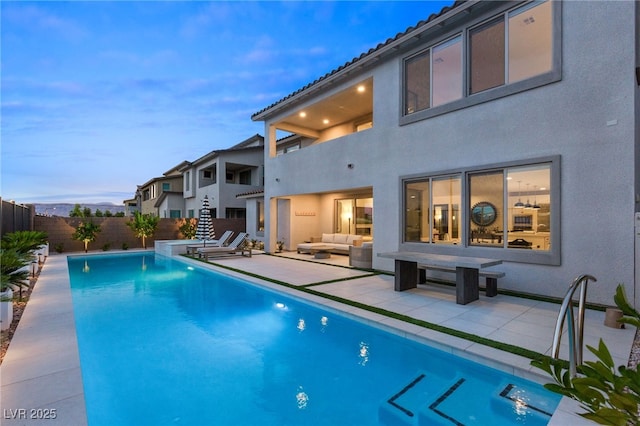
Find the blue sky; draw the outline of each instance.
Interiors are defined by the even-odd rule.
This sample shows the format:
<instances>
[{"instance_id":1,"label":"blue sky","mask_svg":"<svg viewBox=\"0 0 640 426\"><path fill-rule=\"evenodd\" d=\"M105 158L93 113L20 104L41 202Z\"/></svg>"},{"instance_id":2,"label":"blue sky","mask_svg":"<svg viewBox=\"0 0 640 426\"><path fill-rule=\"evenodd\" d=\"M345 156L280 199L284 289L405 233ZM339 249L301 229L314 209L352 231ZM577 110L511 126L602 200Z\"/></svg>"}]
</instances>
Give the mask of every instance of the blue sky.
<instances>
[{"instance_id":1,"label":"blue sky","mask_svg":"<svg viewBox=\"0 0 640 426\"><path fill-rule=\"evenodd\" d=\"M210 2L192 1L170 2L106 2L1 1L1 197L21 203L60 202L82 203L107 202L118 204L134 195L136 186L162 174L184 160L194 160L215 149L226 148L264 130L262 122L251 122L251 115L412 26L453 1L299 2Z\"/></svg>"}]
</instances>

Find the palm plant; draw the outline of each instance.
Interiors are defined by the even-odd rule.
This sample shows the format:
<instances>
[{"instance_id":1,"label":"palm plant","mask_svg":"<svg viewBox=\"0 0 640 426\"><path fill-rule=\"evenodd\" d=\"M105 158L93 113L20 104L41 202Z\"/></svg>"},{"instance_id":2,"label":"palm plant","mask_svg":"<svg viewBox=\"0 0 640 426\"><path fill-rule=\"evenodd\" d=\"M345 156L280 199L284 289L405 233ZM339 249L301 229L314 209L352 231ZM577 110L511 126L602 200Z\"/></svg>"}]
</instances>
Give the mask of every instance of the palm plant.
<instances>
[{"instance_id":1,"label":"palm plant","mask_svg":"<svg viewBox=\"0 0 640 426\"><path fill-rule=\"evenodd\" d=\"M81 241L84 243L85 254L88 250L88 246L89 242L95 241L97 235L101 230L99 225L95 224L91 221L86 222L81 222L77 227L75 231L72 236L73 239Z\"/></svg>"},{"instance_id":2,"label":"palm plant","mask_svg":"<svg viewBox=\"0 0 640 426\"><path fill-rule=\"evenodd\" d=\"M135 235L137 237L142 239L142 245L146 250L146 238L152 237L158 227L159 218L155 216L148 214L141 214L140 212L136 211L131 221L126 224L131 228Z\"/></svg>"},{"instance_id":3,"label":"palm plant","mask_svg":"<svg viewBox=\"0 0 640 426\"><path fill-rule=\"evenodd\" d=\"M26 281L29 275L29 271L23 268L30 264L33 259L33 252L39 247L47 242L47 234L39 231L18 231L5 235L0 242L0 292L4 292L9 289L14 289L29 285Z\"/></svg>"},{"instance_id":4,"label":"palm plant","mask_svg":"<svg viewBox=\"0 0 640 426\"><path fill-rule=\"evenodd\" d=\"M0 293L6 292L8 289L14 290L28 285L29 271L24 269L25 266L30 264L32 255L29 253L24 253L14 248L2 248L0 251Z\"/></svg>"},{"instance_id":5,"label":"palm plant","mask_svg":"<svg viewBox=\"0 0 640 426\"><path fill-rule=\"evenodd\" d=\"M7 233L2 239L1 243L2 248L10 249L11 248L15 249L23 253L31 253L47 242L48 237L45 232L37 231L16 231L18 232Z\"/></svg>"}]
</instances>

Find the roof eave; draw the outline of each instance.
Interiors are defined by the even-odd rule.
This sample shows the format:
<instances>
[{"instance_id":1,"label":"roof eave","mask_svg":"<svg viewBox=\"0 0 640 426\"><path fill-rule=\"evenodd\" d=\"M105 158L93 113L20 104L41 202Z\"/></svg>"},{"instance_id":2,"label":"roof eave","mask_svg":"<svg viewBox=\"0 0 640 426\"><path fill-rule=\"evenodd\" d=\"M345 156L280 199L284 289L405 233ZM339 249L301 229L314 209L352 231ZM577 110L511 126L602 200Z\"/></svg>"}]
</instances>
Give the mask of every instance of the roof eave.
<instances>
[{"instance_id":1,"label":"roof eave","mask_svg":"<svg viewBox=\"0 0 640 426\"><path fill-rule=\"evenodd\" d=\"M456 1L448 10L435 17L424 24L418 23L415 27L407 29L404 33L398 33L393 39L389 39L349 62L306 86L291 94L270 106L252 115L252 121L264 121L278 112L327 87L347 78L353 73L371 66L385 57L395 54L406 42L416 38L421 38L424 33L437 27L445 25L445 21L452 17L468 10L473 6L484 0L468 0L460 2Z\"/></svg>"}]
</instances>

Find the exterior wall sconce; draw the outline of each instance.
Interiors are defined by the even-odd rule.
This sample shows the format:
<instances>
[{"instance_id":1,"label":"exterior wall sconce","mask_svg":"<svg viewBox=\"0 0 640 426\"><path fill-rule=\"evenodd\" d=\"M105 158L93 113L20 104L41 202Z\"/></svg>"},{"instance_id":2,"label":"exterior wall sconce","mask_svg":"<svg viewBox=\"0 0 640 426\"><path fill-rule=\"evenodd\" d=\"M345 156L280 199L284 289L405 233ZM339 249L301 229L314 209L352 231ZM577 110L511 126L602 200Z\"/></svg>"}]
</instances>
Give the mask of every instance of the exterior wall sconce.
<instances>
[{"instance_id":1,"label":"exterior wall sconce","mask_svg":"<svg viewBox=\"0 0 640 426\"><path fill-rule=\"evenodd\" d=\"M275 179L276 182L280 182L280 179L279 178L275 178Z\"/></svg>"},{"instance_id":2,"label":"exterior wall sconce","mask_svg":"<svg viewBox=\"0 0 640 426\"><path fill-rule=\"evenodd\" d=\"M352 163L348 163L350 164L347 164L348 169L352 169L356 166Z\"/></svg>"}]
</instances>

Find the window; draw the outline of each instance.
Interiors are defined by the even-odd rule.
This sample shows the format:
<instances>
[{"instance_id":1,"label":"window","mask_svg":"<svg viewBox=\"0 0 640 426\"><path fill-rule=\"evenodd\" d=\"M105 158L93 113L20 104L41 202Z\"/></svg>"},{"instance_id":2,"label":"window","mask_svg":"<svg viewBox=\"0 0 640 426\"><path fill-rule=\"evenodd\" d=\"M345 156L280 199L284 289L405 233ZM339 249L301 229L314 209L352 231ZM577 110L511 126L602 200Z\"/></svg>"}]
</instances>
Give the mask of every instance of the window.
<instances>
[{"instance_id":1,"label":"window","mask_svg":"<svg viewBox=\"0 0 640 426\"><path fill-rule=\"evenodd\" d=\"M181 210L170 210L170 218L181 218Z\"/></svg>"},{"instance_id":2,"label":"window","mask_svg":"<svg viewBox=\"0 0 640 426\"><path fill-rule=\"evenodd\" d=\"M432 106L436 106L444 104L461 98L463 93L462 78L462 39L460 35L452 39L433 48L433 62L432 66L433 74Z\"/></svg>"},{"instance_id":3,"label":"window","mask_svg":"<svg viewBox=\"0 0 640 426\"><path fill-rule=\"evenodd\" d=\"M553 49L552 28L552 12L551 1L540 4L534 3L510 12L508 21L509 29L508 48L509 66L509 73L508 78L509 82L514 82L548 72L552 70L552 53Z\"/></svg>"},{"instance_id":4,"label":"window","mask_svg":"<svg viewBox=\"0 0 640 426\"><path fill-rule=\"evenodd\" d=\"M257 231L260 232L264 232L264 223L265 219L264 208L264 202L258 201L257 204L257 212L258 210L257 219Z\"/></svg>"},{"instance_id":5,"label":"window","mask_svg":"<svg viewBox=\"0 0 640 426\"><path fill-rule=\"evenodd\" d=\"M189 209L187 213L189 219L190 218L194 218L195 216L195 214L194 209Z\"/></svg>"},{"instance_id":6,"label":"window","mask_svg":"<svg viewBox=\"0 0 640 426\"><path fill-rule=\"evenodd\" d=\"M335 214L336 232L346 234L362 235L368 237L373 237L373 198L369 197L357 197L359 198L339 199L336 200Z\"/></svg>"},{"instance_id":7,"label":"window","mask_svg":"<svg viewBox=\"0 0 640 426\"><path fill-rule=\"evenodd\" d=\"M232 172L226 172L226 183L234 183L235 178L235 174Z\"/></svg>"},{"instance_id":8,"label":"window","mask_svg":"<svg viewBox=\"0 0 640 426\"><path fill-rule=\"evenodd\" d=\"M452 38L437 43L406 58L403 62L403 115L412 117L400 122L409 122L514 93L560 79L560 39L554 39L554 11L560 11L560 5L548 0L531 2L511 10L504 9L497 15L477 25L468 25ZM528 84L512 85L529 79ZM478 96L490 90L491 94Z\"/></svg>"},{"instance_id":9,"label":"window","mask_svg":"<svg viewBox=\"0 0 640 426\"><path fill-rule=\"evenodd\" d=\"M407 115L430 107L430 52L427 51L407 60L405 64L405 109Z\"/></svg>"},{"instance_id":10,"label":"window","mask_svg":"<svg viewBox=\"0 0 640 426\"><path fill-rule=\"evenodd\" d=\"M199 184L198 184L200 188L209 185L216 184L217 179L216 174L216 165L214 165L201 170L200 169L199 176Z\"/></svg>"},{"instance_id":11,"label":"window","mask_svg":"<svg viewBox=\"0 0 640 426\"><path fill-rule=\"evenodd\" d=\"M184 186L186 192L190 191L190 171L186 171L184 177Z\"/></svg>"},{"instance_id":12,"label":"window","mask_svg":"<svg viewBox=\"0 0 640 426\"><path fill-rule=\"evenodd\" d=\"M460 196L460 176L446 176L429 178L405 183L405 241L416 242L427 242L443 244L457 244L460 237L460 207L461 203Z\"/></svg>"},{"instance_id":13,"label":"window","mask_svg":"<svg viewBox=\"0 0 640 426\"><path fill-rule=\"evenodd\" d=\"M278 148L276 155L281 155L299 150L300 148L301 150L301 146L300 142L294 144Z\"/></svg>"},{"instance_id":14,"label":"window","mask_svg":"<svg viewBox=\"0 0 640 426\"><path fill-rule=\"evenodd\" d=\"M440 175L408 178L404 180L404 234L403 243L430 243L424 247L449 245L464 248L472 256L497 256L485 252L485 250L504 250L498 256L504 260L546 264L560 264L559 240L559 156L541 159L465 170L450 176Z\"/></svg>"},{"instance_id":15,"label":"window","mask_svg":"<svg viewBox=\"0 0 640 426\"><path fill-rule=\"evenodd\" d=\"M242 208L227 208L225 212L226 218L229 219L245 219L246 217L246 209Z\"/></svg>"},{"instance_id":16,"label":"window","mask_svg":"<svg viewBox=\"0 0 640 426\"><path fill-rule=\"evenodd\" d=\"M246 171L241 171L239 174L239 183L245 185L251 185L251 170L244 170Z\"/></svg>"},{"instance_id":17,"label":"window","mask_svg":"<svg viewBox=\"0 0 640 426\"><path fill-rule=\"evenodd\" d=\"M504 37L504 31L505 27L503 18L500 18L470 31L469 39L470 59L470 93L475 93L499 86L504 84L505 52L504 46L505 42Z\"/></svg>"},{"instance_id":18,"label":"window","mask_svg":"<svg viewBox=\"0 0 640 426\"><path fill-rule=\"evenodd\" d=\"M171 189L171 184L169 183L162 183L162 190L163 192L170 191Z\"/></svg>"}]
</instances>

